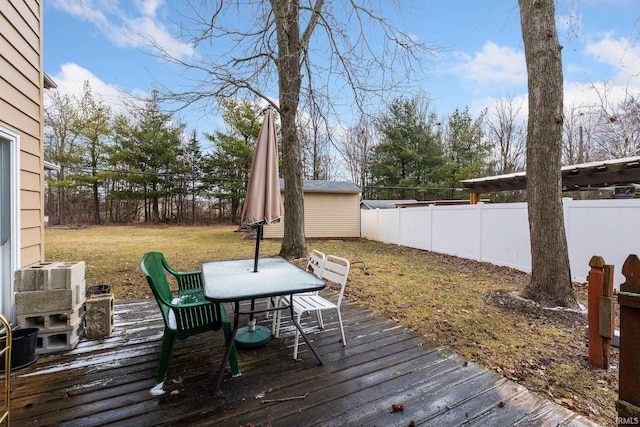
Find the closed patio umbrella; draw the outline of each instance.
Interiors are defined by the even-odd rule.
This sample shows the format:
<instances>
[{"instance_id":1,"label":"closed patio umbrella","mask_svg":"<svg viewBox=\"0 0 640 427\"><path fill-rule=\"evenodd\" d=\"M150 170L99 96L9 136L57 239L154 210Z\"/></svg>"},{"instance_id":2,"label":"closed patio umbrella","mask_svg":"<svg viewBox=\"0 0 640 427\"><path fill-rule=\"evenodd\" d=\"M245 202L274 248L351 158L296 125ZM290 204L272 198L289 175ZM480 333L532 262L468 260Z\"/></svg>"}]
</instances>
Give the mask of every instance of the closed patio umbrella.
<instances>
[{"instance_id":1,"label":"closed patio umbrella","mask_svg":"<svg viewBox=\"0 0 640 427\"><path fill-rule=\"evenodd\" d=\"M250 170L247 191L241 215L241 223L257 229L256 238L256 247L254 265L254 271L258 272L259 245L262 235L262 226L279 222L281 217L280 207L281 203L279 181L278 157L275 124L272 108L266 108L264 120L258 136Z\"/></svg>"},{"instance_id":2,"label":"closed patio umbrella","mask_svg":"<svg viewBox=\"0 0 640 427\"><path fill-rule=\"evenodd\" d=\"M241 215L241 223L256 229L256 241L254 261L254 272L258 273L259 252L260 242L263 237L263 226L279 222L281 217L281 202L279 180L278 157L275 124L272 108L270 107L265 110L263 123L258 136L250 170L247 191ZM252 348L265 344L271 337L270 329L262 326L256 327L255 320L251 314L248 327L239 329L236 339L236 343L239 347ZM254 310L254 301L251 301L251 310Z\"/></svg>"}]
</instances>

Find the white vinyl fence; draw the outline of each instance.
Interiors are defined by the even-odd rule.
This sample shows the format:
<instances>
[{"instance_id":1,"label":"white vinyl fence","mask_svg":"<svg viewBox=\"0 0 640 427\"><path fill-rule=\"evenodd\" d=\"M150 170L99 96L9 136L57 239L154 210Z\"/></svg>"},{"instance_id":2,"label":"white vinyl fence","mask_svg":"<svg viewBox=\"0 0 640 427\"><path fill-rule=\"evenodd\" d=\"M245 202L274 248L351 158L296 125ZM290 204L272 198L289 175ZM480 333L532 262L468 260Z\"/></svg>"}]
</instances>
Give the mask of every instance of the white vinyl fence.
<instances>
[{"instance_id":1,"label":"white vinyl fence","mask_svg":"<svg viewBox=\"0 0 640 427\"><path fill-rule=\"evenodd\" d=\"M368 239L447 254L510 267L527 272L531 272L530 244L526 203L480 204L474 205L436 206L367 210L361 210L361 236ZM572 278L577 281L585 281L589 270L589 261L593 255L602 256L607 264L615 265L615 289L625 280L621 272L623 263L629 254L640 254L640 200L598 200L584 201L565 198L564 203L564 218L568 244Z\"/></svg>"}]
</instances>

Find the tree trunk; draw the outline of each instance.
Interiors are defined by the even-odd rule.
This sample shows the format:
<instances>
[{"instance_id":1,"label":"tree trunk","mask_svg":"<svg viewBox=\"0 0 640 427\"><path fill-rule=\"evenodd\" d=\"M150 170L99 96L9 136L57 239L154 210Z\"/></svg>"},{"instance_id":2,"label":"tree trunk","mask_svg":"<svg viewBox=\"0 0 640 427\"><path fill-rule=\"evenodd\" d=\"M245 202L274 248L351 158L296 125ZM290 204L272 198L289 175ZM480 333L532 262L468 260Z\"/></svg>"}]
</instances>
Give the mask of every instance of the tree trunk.
<instances>
[{"instance_id":1,"label":"tree trunk","mask_svg":"<svg viewBox=\"0 0 640 427\"><path fill-rule=\"evenodd\" d=\"M101 224L100 211L100 199L99 186L98 182L94 182L92 185L93 198L94 210L95 210L94 215L94 222L97 226ZM95 172L94 175L95 177Z\"/></svg>"},{"instance_id":2,"label":"tree trunk","mask_svg":"<svg viewBox=\"0 0 640 427\"><path fill-rule=\"evenodd\" d=\"M287 258L300 258L306 256L306 245L304 231L304 210L301 148L299 143L296 126L296 121L302 78L300 68L300 59L302 51L300 41L298 16L299 10L299 5L289 0L272 0L272 6L275 15L278 44L278 55L276 59L279 87L279 93L282 140L282 154L283 176L285 184L284 197L284 210L285 218L284 233L280 255Z\"/></svg>"},{"instance_id":3,"label":"tree trunk","mask_svg":"<svg viewBox=\"0 0 640 427\"><path fill-rule=\"evenodd\" d=\"M159 203L159 199L157 189L157 185L154 181L152 184L152 221L155 225L156 224L160 222Z\"/></svg>"},{"instance_id":4,"label":"tree trunk","mask_svg":"<svg viewBox=\"0 0 640 427\"><path fill-rule=\"evenodd\" d=\"M527 134L527 196L531 249L532 271L531 280L524 290L522 295L545 305L576 306L571 283L570 266L563 217L561 186L561 153L563 118L563 81L561 51L555 25L554 0L519 0L522 30L528 76L529 112Z\"/></svg>"},{"instance_id":5,"label":"tree trunk","mask_svg":"<svg viewBox=\"0 0 640 427\"><path fill-rule=\"evenodd\" d=\"M192 224L196 224L196 184L195 175L192 175L192 201L191 205L192 217Z\"/></svg>"},{"instance_id":6,"label":"tree trunk","mask_svg":"<svg viewBox=\"0 0 640 427\"><path fill-rule=\"evenodd\" d=\"M232 191L231 206L231 223L235 225L238 220L238 213L240 205L239 192L235 190Z\"/></svg>"}]
</instances>

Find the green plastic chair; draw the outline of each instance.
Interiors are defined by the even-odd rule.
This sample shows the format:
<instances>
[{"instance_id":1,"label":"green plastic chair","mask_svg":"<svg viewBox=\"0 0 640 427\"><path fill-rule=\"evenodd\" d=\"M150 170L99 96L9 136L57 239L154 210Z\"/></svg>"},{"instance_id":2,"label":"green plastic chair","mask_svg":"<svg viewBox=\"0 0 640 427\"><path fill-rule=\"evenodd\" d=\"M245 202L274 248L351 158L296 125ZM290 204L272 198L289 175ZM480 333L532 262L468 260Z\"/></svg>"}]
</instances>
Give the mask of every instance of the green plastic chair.
<instances>
[{"instance_id":1,"label":"green plastic chair","mask_svg":"<svg viewBox=\"0 0 640 427\"><path fill-rule=\"evenodd\" d=\"M193 335L212 330L218 330L222 327L227 345L231 336L232 328L224 306L220 304L214 304L204 299L200 272L179 272L172 269L167 262L163 254L159 252L148 252L142 257L141 264L142 270L161 310L165 325L161 356L157 372L154 390L161 393L164 386L176 339L185 339ZM235 346L231 350L229 361L233 377L240 376ZM178 294L174 295L170 289L165 272L169 273L176 279L178 286Z\"/></svg>"}]
</instances>

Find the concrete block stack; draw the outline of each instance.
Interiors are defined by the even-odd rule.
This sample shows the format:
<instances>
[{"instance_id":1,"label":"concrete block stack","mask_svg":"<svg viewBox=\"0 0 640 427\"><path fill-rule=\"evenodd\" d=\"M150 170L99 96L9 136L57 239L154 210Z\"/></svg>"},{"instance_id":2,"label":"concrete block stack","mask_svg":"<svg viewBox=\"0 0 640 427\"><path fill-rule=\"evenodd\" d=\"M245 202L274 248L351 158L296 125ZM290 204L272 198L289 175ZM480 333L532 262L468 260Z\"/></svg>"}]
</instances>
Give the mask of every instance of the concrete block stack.
<instances>
[{"instance_id":1,"label":"concrete block stack","mask_svg":"<svg viewBox=\"0 0 640 427\"><path fill-rule=\"evenodd\" d=\"M105 294L91 295L86 302L86 334L88 339L93 340L102 340L111 336L114 328L114 295L110 293Z\"/></svg>"},{"instance_id":2,"label":"concrete block stack","mask_svg":"<svg viewBox=\"0 0 640 427\"><path fill-rule=\"evenodd\" d=\"M15 282L15 309L18 321L21 327L26 328L35 327L39 329L36 350L36 354L44 354L73 349L77 344L84 333L85 304L86 299L85 262L73 262L39 263L16 271Z\"/></svg>"}]
</instances>

